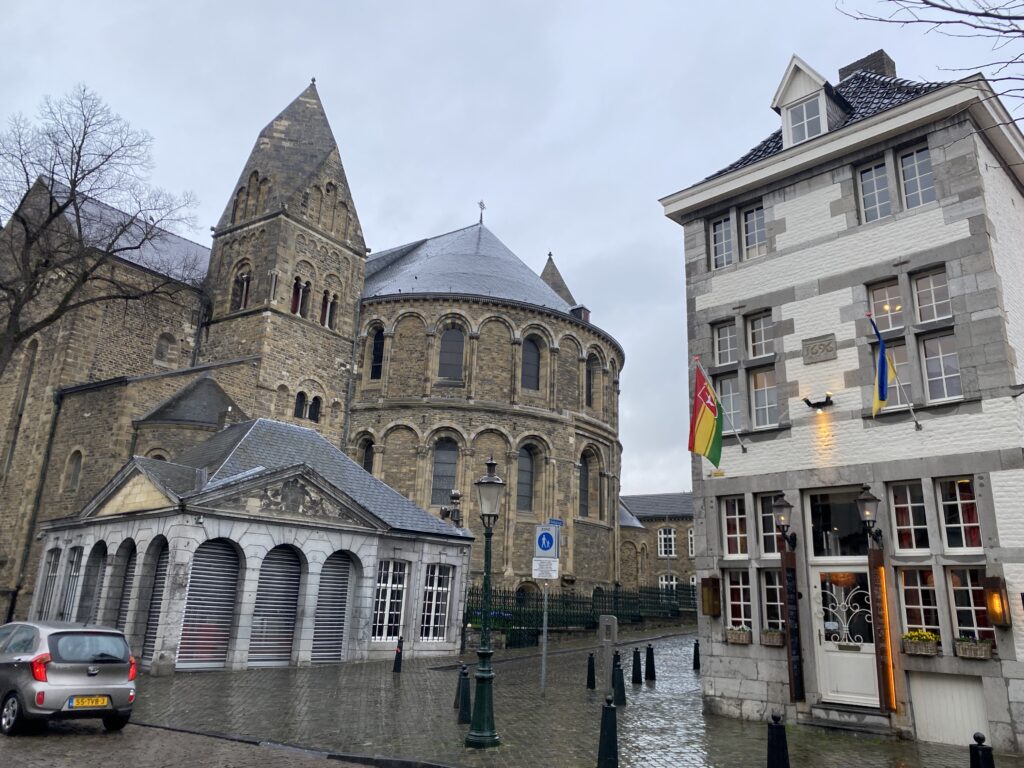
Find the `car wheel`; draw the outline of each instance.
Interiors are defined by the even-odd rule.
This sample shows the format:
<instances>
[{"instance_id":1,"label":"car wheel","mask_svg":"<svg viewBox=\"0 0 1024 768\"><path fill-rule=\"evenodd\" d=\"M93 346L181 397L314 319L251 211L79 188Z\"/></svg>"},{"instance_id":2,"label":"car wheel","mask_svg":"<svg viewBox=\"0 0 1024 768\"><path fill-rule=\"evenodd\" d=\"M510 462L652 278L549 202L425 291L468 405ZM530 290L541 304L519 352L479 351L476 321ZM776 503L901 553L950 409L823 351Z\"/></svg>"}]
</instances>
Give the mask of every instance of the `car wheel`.
<instances>
[{"instance_id":1,"label":"car wheel","mask_svg":"<svg viewBox=\"0 0 1024 768\"><path fill-rule=\"evenodd\" d=\"M110 715L103 718L102 720L104 728L109 732L114 732L122 730L129 722L130 718L130 713L123 715Z\"/></svg>"},{"instance_id":2,"label":"car wheel","mask_svg":"<svg viewBox=\"0 0 1024 768\"><path fill-rule=\"evenodd\" d=\"M25 719L19 699L15 693L11 691L3 700L2 705L0 705L0 733L10 736L15 735L21 731L25 723Z\"/></svg>"}]
</instances>

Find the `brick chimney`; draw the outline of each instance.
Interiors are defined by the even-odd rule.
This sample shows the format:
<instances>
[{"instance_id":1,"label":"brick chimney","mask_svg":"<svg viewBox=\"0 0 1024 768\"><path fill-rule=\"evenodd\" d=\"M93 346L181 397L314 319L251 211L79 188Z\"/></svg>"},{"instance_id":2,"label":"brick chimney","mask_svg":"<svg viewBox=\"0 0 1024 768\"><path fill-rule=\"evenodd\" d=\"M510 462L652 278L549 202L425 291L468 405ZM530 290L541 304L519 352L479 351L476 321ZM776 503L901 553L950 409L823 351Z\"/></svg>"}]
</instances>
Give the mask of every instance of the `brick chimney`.
<instances>
[{"instance_id":1,"label":"brick chimney","mask_svg":"<svg viewBox=\"0 0 1024 768\"><path fill-rule=\"evenodd\" d=\"M840 82L854 72L860 70L870 72L889 77L896 77L896 68L895 63L883 49L880 49L858 60L839 69L839 76Z\"/></svg>"}]
</instances>

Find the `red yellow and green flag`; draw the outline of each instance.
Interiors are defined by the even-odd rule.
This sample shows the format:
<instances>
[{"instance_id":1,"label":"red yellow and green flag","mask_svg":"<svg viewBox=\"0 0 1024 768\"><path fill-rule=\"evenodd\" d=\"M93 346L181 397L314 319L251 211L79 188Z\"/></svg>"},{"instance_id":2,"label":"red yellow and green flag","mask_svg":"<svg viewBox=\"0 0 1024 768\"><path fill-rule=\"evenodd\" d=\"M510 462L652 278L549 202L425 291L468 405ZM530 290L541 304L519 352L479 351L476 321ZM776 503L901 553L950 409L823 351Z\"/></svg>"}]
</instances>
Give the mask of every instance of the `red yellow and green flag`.
<instances>
[{"instance_id":1,"label":"red yellow and green flag","mask_svg":"<svg viewBox=\"0 0 1024 768\"><path fill-rule=\"evenodd\" d=\"M724 416L719 399L709 378L700 363L696 362L696 368L693 403L690 425L689 450L693 453L704 456L717 468L720 462Z\"/></svg>"}]
</instances>

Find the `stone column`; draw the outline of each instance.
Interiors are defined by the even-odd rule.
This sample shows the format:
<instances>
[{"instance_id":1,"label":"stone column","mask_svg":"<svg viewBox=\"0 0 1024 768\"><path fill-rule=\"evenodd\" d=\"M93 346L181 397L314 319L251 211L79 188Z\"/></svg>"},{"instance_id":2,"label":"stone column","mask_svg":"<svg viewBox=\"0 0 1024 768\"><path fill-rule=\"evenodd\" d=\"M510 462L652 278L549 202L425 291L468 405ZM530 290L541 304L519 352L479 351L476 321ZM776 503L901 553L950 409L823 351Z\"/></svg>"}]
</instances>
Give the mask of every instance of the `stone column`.
<instances>
[{"instance_id":1,"label":"stone column","mask_svg":"<svg viewBox=\"0 0 1024 768\"><path fill-rule=\"evenodd\" d=\"M504 545L503 549L504 561L504 573L506 578L514 578L513 547L516 526L517 504L517 482L511 482L514 476L518 481L518 451L509 450L506 454L506 481L507 487L505 507Z\"/></svg>"},{"instance_id":2,"label":"stone column","mask_svg":"<svg viewBox=\"0 0 1024 768\"><path fill-rule=\"evenodd\" d=\"M324 556L320 553L313 553L308 563L306 571L302 578L298 606L293 644L292 663L298 666L308 666L311 662L311 657L315 624L315 618L320 579Z\"/></svg>"},{"instance_id":3,"label":"stone column","mask_svg":"<svg viewBox=\"0 0 1024 768\"><path fill-rule=\"evenodd\" d=\"M574 409L583 412L586 408L586 369L587 357L582 354L578 359L578 367L577 371L579 400Z\"/></svg>"},{"instance_id":4,"label":"stone column","mask_svg":"<svg viewBox=\"0 0 1024 768\"><path fill-rule=\"evenodd\" d=\"M430 462L432 451L430 446L422 444L416 447L416 475L414 486L416 497L420 499L423 508L429 508L431 499L432 468Z\"/></svg>"},{"instance_id":5,"label":"stone column","mask_svg":"<svg viewBox=\"0 0 1024 768\"><path fill-rule=\"evenodd\" d=\"M548 377L548 403L551 410L559 411L558 396L558 387L559 347L553 346L549 348L548 367L549 372Z\"/></svg>"},{"instance_id":6,"label":"stone column","mask_svg":"<svg viewBox=\"0 0 1024 768\"><path fill-rule=\"evenodd\" d=\"M232 670L244 669L247 665L252 625L253 610L256 597L260 567L262 563L262 557L258 558L252 556L246 551L246 566L242 575L240 594L236 604L236 611L235 632L228 651L225 668Z\"/></svg>"},{"instance_id":7,"label":"stone column","mask_svg":"<svg viewBox=\"0 0 1024 768\"><path fill-rule=\"evenodd\" d=\"M149 674L156 676L173 675L177 653L181 638L193 552L196 541L194 537L175 537L168 540L168 569L163 598L159 615L153 657L150 664Z\"/></svg>"},{"instance_id":8,"label":"stone column","mask_svg":"<svg viewBox=\"0 0 1024 768\"><path fill-rule=\"evenodd\" d=\"M381 444L375 443L373 446L373 451L372 474L379 479L383 478L383 465L386 446Z\"/></svg>"},{"instance_id":9,"label":"stone column","mask_svg":"<svg viewBox=\"0 0 1024 768\"><path fill-rule=\"evenodd\" d=\"M521 400L521 377L520 373L521 365L522 338L514 337L511 341L511 346L512 364L511 369L512 373L511 390L511 401L513 405L518 404Z\"/></svg>"},{"instance_id":10,"label":"stone column","mask_svg":"<svg viewBox=\"0 0 1024 768\"><path fill-rule=\"evenodd\" d=\"M384 345L382 361L381 397L385 399L389 396L390 363L393 345L394 331L384 331Z\"/></svg>"},{"instance_id":11,"label":"stone column","mask_svg":"<svg viewBox=\"0 0 1024 768\"><path fill-rule=\"evenodd\" d=\"M435 350L437 333L433 330L426 330L426 358L423 382L423 397L429 397L431 393L431 385L433 377L432 373L435 363Z\"/></svg>"},{"instance_id":12,"label":"stone column","mask_svg":"<svg viewBox=\"0 0 1024 768\"><path fill-rule=\"evenodd\" d=\"M480 336L479 332L469 332L469 358L470 356L466 385L466 391L468 400L475 400L477 389L476 385L478 373L478 360L479 342Z\"/></svg>"}]
</instances>

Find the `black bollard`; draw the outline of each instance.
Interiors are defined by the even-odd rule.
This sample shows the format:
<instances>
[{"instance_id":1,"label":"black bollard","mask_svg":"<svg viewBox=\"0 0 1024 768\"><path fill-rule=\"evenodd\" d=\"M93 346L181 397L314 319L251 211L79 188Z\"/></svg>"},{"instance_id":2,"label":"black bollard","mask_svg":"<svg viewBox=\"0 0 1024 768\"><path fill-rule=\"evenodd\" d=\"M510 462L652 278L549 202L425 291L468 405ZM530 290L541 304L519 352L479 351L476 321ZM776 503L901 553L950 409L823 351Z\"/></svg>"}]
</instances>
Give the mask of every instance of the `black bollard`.
<instances>
[{"instance_id":1,"label":"black bollard","mask_svg":"<svg viewBox=\"0 0 1024 768\"><path fill-rule=\"evenodd\" d=\"M459 705L458 724L471 724L471 691L468 669L466 665L462 665L460 673L459 688Z\"/></svg>"},{"instance_id":2,"label":"black bollard","mask_svg":"<svg viewBox=\"0 0 1024 768\"><path fill-rule=\"evenodd\" d=\"M617 706L621 706L627 704L624 683L624 672L621 666L616 666L613 671L613 703Z\"/></svg>"},{"instance_id":3,"label":"black bollard","mask_svg":"<svg viewBox=\"0 0 1024 768\"><path fill-rule=\"evenodd\" d=\"M586 685L589 690L596 690L596 678L594 654L590 653L588 657L587 676L587 680Z\"/></svg>"},{"instance_id":4,"label":"black bollard","mask_svg":"<svg viewBox=\"0 0 1024 768\"><path fill-rule=\"evenodd\" d=\"M995 768L993 748L984 744L986 738L981 732L976 732L973 737L976 743L969 746L970 756L970 768Z\"/></svg>"},{"instance_id":5,"label":"black bollard","mask_svg":"<svg viewBox=\"0 0 1024 768\"><path fill-rule=\"evenodd\" d=\"M615 649L613 656L613 669L621 666L621 659L619 651Z\"/></svg>"},{"instance_id":6,"label":"black bollard","mask_svg":"<svg viewBox=\"0 0 1024 768\"><path fill-rule=\"evenodd\" d=\"M393 664L393 673L401 673L402 669L402 656L403 638L400 636L395 652L395 656Z\"/></svg>"},{"instance_id":7,"label":"black bollard","mask_svg":"<svg viewBox=\"0 0 1024 768\"><path fill-rule=\"evenodd\" d=\"M617 731L616 710L611 697L607 697L602 708L597 768L618 768L618 748Z\"/></svg>"},{"instance_id":8,"label":"black bollard","mask_svg":"<svg viewBox=\"0 0 1024 768\"><path fill-rule=\"evenodd\" d=\"M787 739L785 725L781 723L781 716L777 713L773 713L768 724L767 759L767 768L790 768Z\"/></svg>"},{"instance_id":9,"label":"black bollard","mask_svg":"<svg viewBox=\"0 0 1024 768\"><path fill-rule=\"evenodd\" d=\"M454 709L459 709L461 698L462 679L463 673L467 671L467 666L462 663L457 678L456 693L454 699Z\"/></svg>"},{"instance_id":10,"label":"black bollard","mask_svg":"<svg viewBox=\"0 0 1024 768\"><path fill-rule=\"evenodd\" d=\"M633 653L632 666L632 679L631 681L633 685L638 685L642 684L641 656L639 648L635 648Z\"/></svg>"},{"instance_id":11,"label":"black bollard","mask_svg":"<svg viewBox=\"0 0 1024 768\"><path fill-rule=\"evenodd\" d=\"M656 676L653 645L649 643L646 649L645 672L645 680L650 681L656 681Z\"/></svg>"},{"instance_id":12,"label":"black bollard","mask_svg":"<svg viewBox=\"0 0 1024 768\"><path fill-rule=\"evenodd\" d=\"M693 662L692 669L698 671L701 669L699 640L694 640L693 658Z\"/></svg>"}]
</instances>

